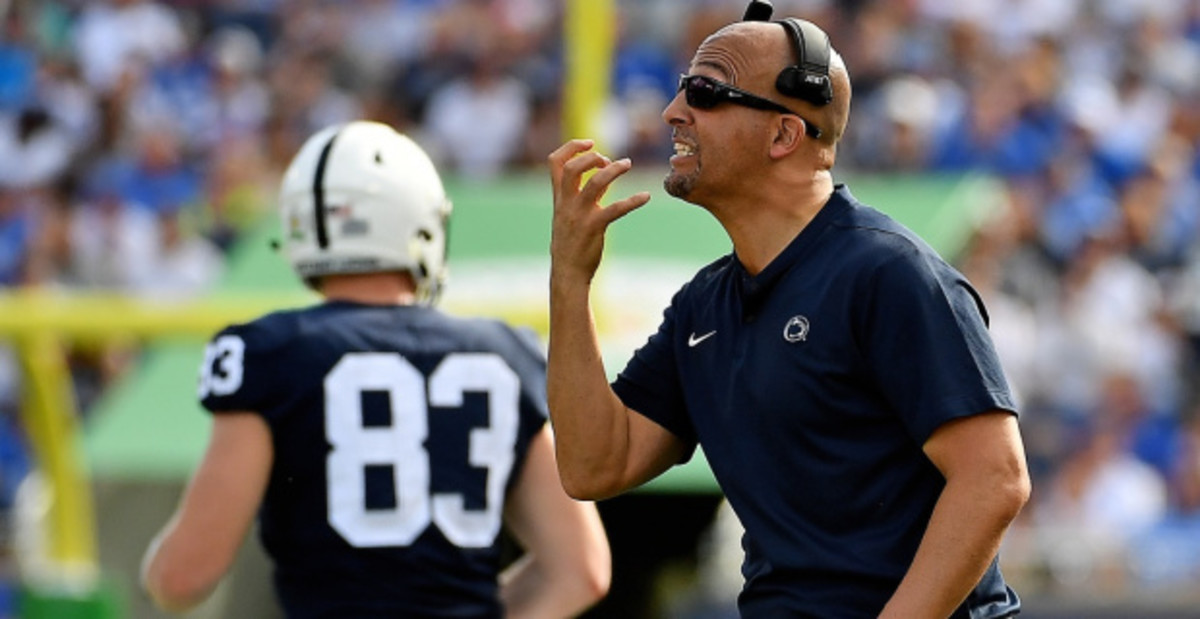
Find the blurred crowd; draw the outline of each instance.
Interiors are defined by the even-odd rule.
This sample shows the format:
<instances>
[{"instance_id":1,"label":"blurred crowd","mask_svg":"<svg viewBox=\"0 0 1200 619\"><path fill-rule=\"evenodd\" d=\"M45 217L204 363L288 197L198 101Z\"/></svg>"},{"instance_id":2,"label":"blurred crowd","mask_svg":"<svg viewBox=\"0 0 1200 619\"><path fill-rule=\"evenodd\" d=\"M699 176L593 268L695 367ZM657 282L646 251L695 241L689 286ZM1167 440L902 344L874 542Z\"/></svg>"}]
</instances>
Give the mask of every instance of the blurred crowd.
<instances>
[{"instance_id":1,"label":"blurred crowd","mask_svg":"<svg viewBox=\"0 0 1200 619\"><path fill-rule=\"evenodd\" d=\"M1014 580L1032 590L1119 594L1189 584L1200 578L1200 108L1200 0L775 0L778 15L806 16L826 29L847 62L855 89L849 130L839 153L838 170L847 173L984 174L996 185L957 261L986 299L998 348L1022 401L1022 421L1035 483L1034 497L1003 551ZM381 120L415 136L446 171L468 181L538 166L561 139L562 2L517 0L0 0L0 287L87 289L183 299L210 289L220 277L228 250L267 211L286 161L310 131L356 117ZM611 96L599 129L608 154L664 164L672 146L659 115L700 38L740 16L744 0L621 0ZM20 454L12 400L16 385L1 383L0 454ZM17 455L0 462L0 502L10 496ZM108 362L89 361L102 385Z\"/></svg>"}]
</instances>

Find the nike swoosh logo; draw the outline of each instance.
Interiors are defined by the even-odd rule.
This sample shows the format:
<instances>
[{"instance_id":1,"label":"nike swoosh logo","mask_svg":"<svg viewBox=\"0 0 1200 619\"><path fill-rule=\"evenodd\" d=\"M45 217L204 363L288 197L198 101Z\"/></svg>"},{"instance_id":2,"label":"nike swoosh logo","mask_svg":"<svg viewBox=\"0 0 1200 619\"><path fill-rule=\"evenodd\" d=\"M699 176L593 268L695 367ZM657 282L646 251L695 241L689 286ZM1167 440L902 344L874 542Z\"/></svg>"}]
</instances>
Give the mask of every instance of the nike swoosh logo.
<instances>
[{"instance_id":1,"label":"nike swoosh logo","mask_svg":"<svg viewBox=\"0 0 1200 619\"><path fill-rule=\"evenodd\" d=\"M688 347L695 347L700 343L716 334L716 329L700 336L696 336L695 332L691 333L688 339Z\"/></svg>"}]
</instances>

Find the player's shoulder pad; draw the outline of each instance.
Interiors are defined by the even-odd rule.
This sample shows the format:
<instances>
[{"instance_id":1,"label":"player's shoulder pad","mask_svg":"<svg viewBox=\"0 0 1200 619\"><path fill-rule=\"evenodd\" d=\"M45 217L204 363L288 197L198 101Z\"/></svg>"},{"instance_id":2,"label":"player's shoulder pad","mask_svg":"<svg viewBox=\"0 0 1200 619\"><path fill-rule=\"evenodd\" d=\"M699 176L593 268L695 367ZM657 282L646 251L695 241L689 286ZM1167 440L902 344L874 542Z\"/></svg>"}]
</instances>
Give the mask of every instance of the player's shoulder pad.
<instances>
[{"instance_id":1,"label":"player's shoulder pad","mask_svg":"<svg viewBox=\"0 0 1200 619\"><path fill-rule=\"evenodd\" d=\"M296 340L300 310L291 310L271 313L249 322L229 325L214 335L205 349L200 369L198 396L202 405L210 411L229 410L258 410L264 395L270 391L277 382L279 361L288 359L285 347Z\"/></svg>"},{"instance_id":2,"label":"player's shoulder pad","mask_svg":"<svg viewBox=\"0 0 1200 619\"><path fill-rule=\"evenodd\" d=\"M506 325L514 334L518 342L526 347L528 351L540 357L544 357L546 353L543 344L539 335L532 327L526 326L510 326Z\"/></svg>"},{"instance_id":3,"label":"player's shoulder pad","mask_svg":"<svg viewBox=\"0 0 1200 619\"><path fill-rule=\"evenodd\" d=\"M225 336L233 336L243 341L246 347L260 353L268 352L281 348L294 339L298 329L298 317L301 310L284 310L270 313L248 322L231 324L219 331L211 340L215 341Z\"/></svg>"},{"instance_id":4,"label":"player's shoulder pad","mask_svg":"<svg viewBox=\"0 0 1200 619\"><path fill-rule=\"evenodd\" d=\"M466 332L471 333L478 346L491 350L499 350L518 351L541 359L545 359L545 351L538 334L533 328L526 326L515 326L501 319L481 317L461 317L457 319Z\"/></svg>"}]
</instances>

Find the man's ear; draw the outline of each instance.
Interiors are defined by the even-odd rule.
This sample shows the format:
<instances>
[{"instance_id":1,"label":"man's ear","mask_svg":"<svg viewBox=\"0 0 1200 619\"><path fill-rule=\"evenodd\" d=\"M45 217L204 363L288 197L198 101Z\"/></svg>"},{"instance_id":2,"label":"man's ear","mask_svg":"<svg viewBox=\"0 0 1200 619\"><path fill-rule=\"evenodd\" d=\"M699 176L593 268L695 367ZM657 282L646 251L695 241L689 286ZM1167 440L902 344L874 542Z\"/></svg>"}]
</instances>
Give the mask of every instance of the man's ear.
<instances>
[{"instance_id":1,"label":"man's ear","mask_svg":"<svg viewBox=\"0 0 1200 619\"><path fill-rule=\"evenodd\" d=\"M770 154L771 158L784 158L799 148L805 138L804 127L804 121L795 115L783 114L779 118L776 128L776 133L771 143Z\"/></svg>"}]
</instances>

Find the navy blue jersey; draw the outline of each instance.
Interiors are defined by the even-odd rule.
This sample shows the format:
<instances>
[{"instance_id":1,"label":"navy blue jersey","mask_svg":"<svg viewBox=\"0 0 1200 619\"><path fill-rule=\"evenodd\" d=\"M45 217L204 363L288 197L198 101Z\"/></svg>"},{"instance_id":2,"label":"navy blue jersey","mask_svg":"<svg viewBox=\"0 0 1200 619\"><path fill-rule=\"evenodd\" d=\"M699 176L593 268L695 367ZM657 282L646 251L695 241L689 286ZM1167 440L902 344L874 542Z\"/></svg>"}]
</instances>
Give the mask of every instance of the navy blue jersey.
<instances>
[{"instance_id":1,"label":"navy blue jersey","mask_svg":"<svg viewBox=\"0 0 1200 619\"><path fill-rule=\"evenodd\" d=\"M259 516L261 541L274 562L277 592L289 617L495 617L503 613L497 598L501 556L498 540L506 491L517 477L530 441L546 422L544 359L534 339L497 321L457 319L421 306L372 306L335 302L300 310L281 312L221 331L209 344L200 379L202 406L215 413L253 410L269 423L274 447L274 465Z\"/></svg>"},{"instance_id":2,"label":"navy blue jersey","mask_svg":"<svg viewBox=\"0 0 1200 619\"><path fill-rule=\"evenodd\" d=\"M841 186L791 244L757 276L750 276L733 254L708 265L676 294L657 333L638 351L612 385L624 403L705 452L716 478L745 527L744 589L738 600L744 616L873 617L882 609L911 563L945 480L921 450L933 430L949 420L997 409L1016 410L987 330L984 305L966 280L915 235L885 215L859 203ZM994 563L957 615L977 619L1004 616L1020 607Z\"/></svg>"}]
</instances>

